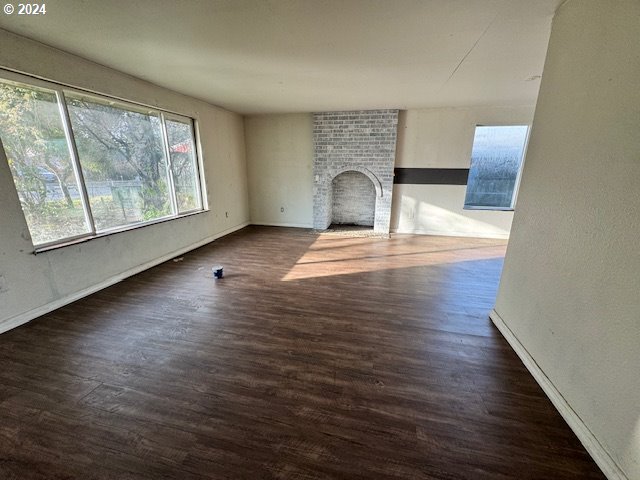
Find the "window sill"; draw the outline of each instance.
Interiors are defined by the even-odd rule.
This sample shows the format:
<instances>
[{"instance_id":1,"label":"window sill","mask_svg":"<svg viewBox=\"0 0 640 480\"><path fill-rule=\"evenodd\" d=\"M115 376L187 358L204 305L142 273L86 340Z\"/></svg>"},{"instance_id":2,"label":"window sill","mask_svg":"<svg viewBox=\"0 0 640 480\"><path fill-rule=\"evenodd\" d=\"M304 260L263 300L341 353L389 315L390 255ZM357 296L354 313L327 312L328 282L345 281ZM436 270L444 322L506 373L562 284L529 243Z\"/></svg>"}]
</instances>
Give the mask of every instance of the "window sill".
<instances>
[{"instance_id":1,"label":"window sill","mask_svg":"<svg viewBox=\"0 0 640 480\"><path fill-rule=\"evenodd\" d=\"M134 230L175 220L190 217L211 211L208 209L204 209L181 214L176 216L166 217L146 222L142 222L112 229L93 234L89 234L71 239L63 240L57 243L44 245L39 247L34 247L34 255L88 242L92 240L120 233Z\"/></svg>"},{"instance_id":2,"label":"window sill","mask_svg":"<svg viewBox=\"0 0 640 480\"><path fill-rule=\"evenodd\" d=\"M500 211L513 212L515 208L509 207L503 207L481 206L470 206L466 205L462 208L465 210L475 210L496 211Z\"/></svg>"}]
</instances>

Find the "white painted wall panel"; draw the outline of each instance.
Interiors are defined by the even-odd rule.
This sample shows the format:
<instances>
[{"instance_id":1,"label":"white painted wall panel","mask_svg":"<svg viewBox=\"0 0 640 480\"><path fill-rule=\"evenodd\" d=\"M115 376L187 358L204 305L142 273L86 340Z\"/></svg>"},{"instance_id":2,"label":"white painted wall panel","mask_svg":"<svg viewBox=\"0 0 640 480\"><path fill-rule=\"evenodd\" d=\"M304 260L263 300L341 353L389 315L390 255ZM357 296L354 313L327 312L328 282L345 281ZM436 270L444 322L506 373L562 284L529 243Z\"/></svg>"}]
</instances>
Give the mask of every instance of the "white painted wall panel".
<instances>
[{"instance_id":1,"label":"white painted wall panel","mask_svg":"<svg viewBox=\"0 0 640 480\"><path fill-rule=\"evenodd\" d=\"M173 92L16 35L0 30L0 68L7 68L85 89L146 104L194 117L198 124L210 212L92 240L88 242L34 255L26 224L4 154L0 156L0 330L30 318L38 313L130 273L191 246L202 243L248 222L249 216L243 122L241 116Z\"/></svg>"},{"instance_id":2,"label":"white painted wall panel","mask_svg":"<svg viewBox=\"0 0 640 480\"><path fill-rule=\"evenodd\" d=\"M512 107L472 107L427 109L402 111L399 118L396 168L469 168L476 125L500 125L531 124L534 106L517 106ZM420 233L442 235L505 238L509 236L513 213L508 211L470 210L463 209L466 187L457 185L425 185L395 184L394 188L391 227L395 233Z\"/></svg>"},{"instance_id":3,"label":"white painted wall panel","mask_svg":"<svg viewBox=\"0 0 640 480\"><path fill-rule=\"evenodd\" d=\"M245 124L252 223L257 224L292 226L312 228L313 207L312 188L313 149L312 138L313 120L311 114L293 114L289 115L266 115L245 117Z\"/></svg>"},{"instance_id":4,"label":"white painted wall panel","mask_svg":"<svg viewBox=\"0 0 640 480\"><path fill-rule=\"evenodd\" d=\"M609 469L610 478L640 479L640 255L637 242L640 237L640 93L640 3L636 0L571 0L563 4L555 18L511 236L495 311L620 470Z\"/></svg>"}]
</instances>

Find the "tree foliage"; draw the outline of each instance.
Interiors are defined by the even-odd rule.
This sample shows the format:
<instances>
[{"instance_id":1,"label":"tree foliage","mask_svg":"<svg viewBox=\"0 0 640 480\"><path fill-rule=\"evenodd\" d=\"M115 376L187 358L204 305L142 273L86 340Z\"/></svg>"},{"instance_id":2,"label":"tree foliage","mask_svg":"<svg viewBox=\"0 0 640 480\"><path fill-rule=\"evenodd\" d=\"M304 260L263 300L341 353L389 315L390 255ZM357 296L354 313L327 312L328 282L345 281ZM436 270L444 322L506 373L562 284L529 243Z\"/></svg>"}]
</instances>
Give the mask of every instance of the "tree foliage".
<instances>
[{"instance_id":1,"label":"tree foliage","mask_svg":"<svg viewBox=\"0 0 640 480\"><path fill-rule=\"evenodd\" d=\"M98 230L161 217L171 213L168 167L159 113L126 107L97 98L65 92L65 99L71 125L73 141L77 150L94 220ZM42 88L0 81L0 134L30 230L39 232L34 241L44 242L86 231L79 186L56 92ZM191 124L166 121L179 211L197 207L197 189Z\"/></svg>"},{"instance_id":2,"label":"tree foliage","mask_svg":"<svg viewBox=\"0 0 640 480\"><path fill-rule=\"evenodd\" d=\"M24 204L35 211L47 201L46 175L52 175L62 190L68 207L73 209L73 203L68 185L76 182L59 113L55 94L30 88L23 88L0 83L0 133L7 157Z\"/></svg>"},{"instance_id":3,"label":"tree foliage","mask_svg":"<svg viewBox=\"0 0 640 480\"><path fill-rule=\"evenodd\" d=\"M148 115L84 99L80 97L69 97L68 104L74 134L85 176L93 181L118 179L123 180L139 180L142 185L143 210L168 211L169 207L166 182L167 174L160 122L158 116Z\"/></svg>"}]
</instances>

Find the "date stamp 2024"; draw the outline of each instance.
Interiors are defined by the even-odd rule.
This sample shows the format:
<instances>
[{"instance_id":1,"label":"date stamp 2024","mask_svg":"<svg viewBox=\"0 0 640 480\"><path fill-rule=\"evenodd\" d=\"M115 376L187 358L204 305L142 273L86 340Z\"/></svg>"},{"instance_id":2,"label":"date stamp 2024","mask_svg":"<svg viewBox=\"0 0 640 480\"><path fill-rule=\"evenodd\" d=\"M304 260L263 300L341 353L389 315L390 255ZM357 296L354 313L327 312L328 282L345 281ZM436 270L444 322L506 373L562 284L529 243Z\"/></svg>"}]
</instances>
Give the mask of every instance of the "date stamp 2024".
<instances>
[{"instance_id":1,"label":"date stamp 2024","mask_svg":"<svg viewBox=\"0 0 640 480\"><path fill-rule=\"evenodd\" d=\"M46 3L22 3L14 4L8 3L4 5L3 10L4 14L9 15L15 14L20 15L46 15Z\"/></svg>"}]
</instances>

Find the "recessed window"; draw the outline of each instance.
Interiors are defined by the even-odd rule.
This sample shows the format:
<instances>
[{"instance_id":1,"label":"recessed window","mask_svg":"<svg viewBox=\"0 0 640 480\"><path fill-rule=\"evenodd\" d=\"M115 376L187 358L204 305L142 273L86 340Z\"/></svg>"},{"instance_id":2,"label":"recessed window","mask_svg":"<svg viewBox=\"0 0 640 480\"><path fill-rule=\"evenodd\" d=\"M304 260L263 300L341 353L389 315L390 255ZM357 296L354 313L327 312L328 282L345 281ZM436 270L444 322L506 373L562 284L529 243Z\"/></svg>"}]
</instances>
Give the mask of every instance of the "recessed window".
<instances>
[{"instance_id":1,"label":"recessed window","mask_svg":"<svg viewBox=\"0 0 640 480\"><path fill-rule=\"evenodd\" d=\"M64 89L47 82L34 81L35 85L12 80L0 80L0 135L34 245L38 248L125 229L202 210L201 185L192 119L101 97Z\"/></svg>"},{"instance_id":2,"label":"recessed window","mask_svg":"<svg viewBox=\"0 0 640 480\"><path fill-rule=\"evenodd\" d=\"M468 209L482 209L511 210L514 206L516 192L522 166L529 126L477 126L475 132L470 169L469 173L464 207Z\"/></svg>"}]
</instances>

